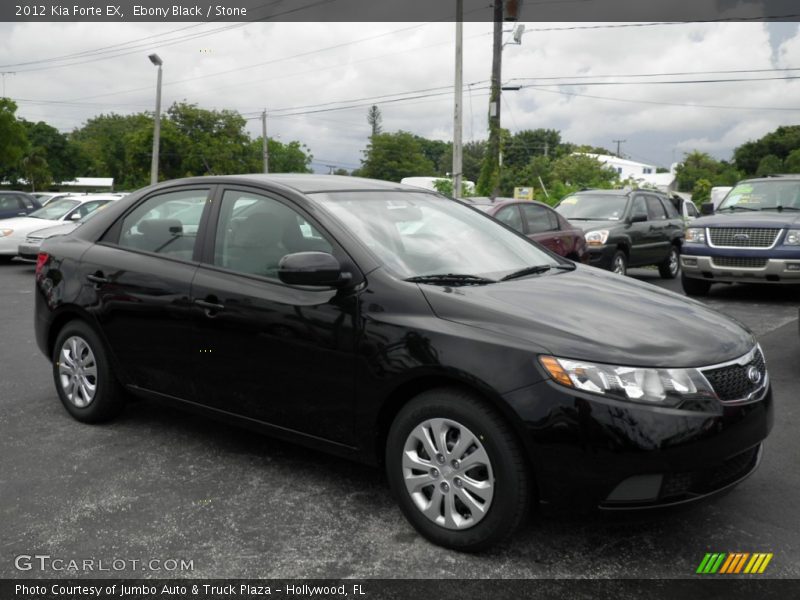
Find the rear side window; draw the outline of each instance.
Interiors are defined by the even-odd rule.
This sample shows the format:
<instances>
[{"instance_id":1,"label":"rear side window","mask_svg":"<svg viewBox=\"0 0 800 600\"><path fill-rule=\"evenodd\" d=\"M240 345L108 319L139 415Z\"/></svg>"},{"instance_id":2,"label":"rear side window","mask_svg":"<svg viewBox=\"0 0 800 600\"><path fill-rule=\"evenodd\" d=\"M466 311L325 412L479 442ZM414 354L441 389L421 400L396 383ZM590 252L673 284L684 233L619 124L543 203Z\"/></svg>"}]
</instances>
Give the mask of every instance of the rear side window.
<instances>
[{"instance_id":1,"label":"rear side window","mask_svg":"<svg viewBox=\"0 0 800 600\"><path fill-rule=\"evenodd\" d=\"M20 207L16 198L12 196L8 195L0 195L0 210L4 211L19 210Z\"/></svg>"},{"instance_id":2,"label":"rear side window","mask_svg":"<svg viewBox=\"0 0 800 600\"><path fill-rule=\"evenodd\" d=\"M558 221L556 215L551 211L544 207L533 204L521 204L520 207L526 220L528 233L533 234L551 231L558 230Z\"/></svg>"},{"instance_id":3,"label":"rear side window","mask_svg":"<svg viewBox=\"0 0 800 600\"><path fill-rule=\"evenodd\" d=\"M666 214L663 206L661 203L659 198L652 196L647 196L647 209L649 220L662 220L666 219Z\"/></svg>"},{"instance_id":4,"label":"rear side window","mask_svg":"<svg viewBox=\"0 0 800 600\"><path fill-rule=\"evenodd\" d=\"M122 247L165 255L185 260L192 259L200 221L209 193L208 189L199 189L165 193L150 197L131 212L122 220L118 245Z\"/></svg>"}]
</instances>

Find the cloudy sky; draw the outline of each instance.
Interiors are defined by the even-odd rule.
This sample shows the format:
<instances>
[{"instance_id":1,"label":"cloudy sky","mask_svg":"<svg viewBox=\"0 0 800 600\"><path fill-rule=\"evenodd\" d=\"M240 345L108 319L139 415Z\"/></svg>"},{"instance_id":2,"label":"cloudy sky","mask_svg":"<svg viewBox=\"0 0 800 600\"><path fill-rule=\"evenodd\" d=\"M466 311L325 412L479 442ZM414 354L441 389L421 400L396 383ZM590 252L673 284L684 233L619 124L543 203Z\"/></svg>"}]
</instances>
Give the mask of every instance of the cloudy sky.
<instances>
[{"instance_id":1,"label":"cloudy sky","mask_svg":"<svg viewBox=\"0 0 800 600\"><path fill-rule=\"evenodd\" d=\"M283 141L300 140L313 152L315 170L327 173L329 166L358 168L370 131L365 117L370 103L382 110L384 131L406 130L430 138L452 140L454 23L393 23L0 23L0 71L15 72L4 76L5 94L18 102L20 117L45 121L66 133L99 113L128 113L154 109L156 71L146 56L156 51L164 61L163 107L182 100L208 108L237 110L249 118L248 131L260 136L259 113L267 107L269 134ZM506 45L503 52L503 83L523 87L503 94L502 124L512 131L541 127L559 129L564 140L614 148L613 140L623 140L622 155L665 167L695 148L728 159L734 147L783 125L800 123L800 29L797 23L683 23L679 24L527 23L522 45ZM491 59L491 23L464 24L464 140L485 139Z\"/></svg>"}]
</instances>

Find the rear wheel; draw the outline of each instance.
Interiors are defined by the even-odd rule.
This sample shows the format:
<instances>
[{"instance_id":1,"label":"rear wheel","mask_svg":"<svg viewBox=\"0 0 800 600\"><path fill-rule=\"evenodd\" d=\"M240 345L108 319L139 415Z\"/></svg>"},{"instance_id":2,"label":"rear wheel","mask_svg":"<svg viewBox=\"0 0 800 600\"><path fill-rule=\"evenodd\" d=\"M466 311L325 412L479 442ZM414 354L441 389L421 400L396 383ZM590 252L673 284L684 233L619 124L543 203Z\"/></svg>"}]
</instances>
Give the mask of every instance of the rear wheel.
<instances>
[{"instance_id":1,"label":"rear wheel","mask_svg":"<svg viewBox=\"0 0 800 600\"><path fill-rule=\"evenodd\" d=\"M681 279L682 288L687 296L704 296L708 295L711 285L711 283L707 281L688 277L684 274L682 274Z\"/></svg>"},{"instance_id":2,"label":"rear wheel","mask_svg":"<svg viewBox=\"0 0 800 600\"><path fill-rule=\"evenodd\" d=\"M612 258L611 271L624 276L627 272L627 257L625 253L621 250L617 250Z\"/></svg>"},{"instance_id":3,"label":"rear wheel","mask_svg":"<svg viewBox=\"0 0 800 600\"><path fill-rule=\"evenodd\" d=\"M123 391L112 372L107 354L99 337L86 323L79 321L71 321L59 332L53 351L53 377L59 397L67 411L77 420L88 423L94 423L109 420L117 415L124 406Z\"/></svg>"},{"instance_id":4,"label":"rear wheel","mask_svg":"<svg viewBox=\"0 0 800 600\"><path fill-rule=\"evenodd\" d=\"M470 394L456 389L442 388L423 392L402 409L391 426L386 447L386 464L388 480L401 509L409 521L424 537L437 544L460 551L479 551L503 540L516 530L525 517L530 502L531 484L529 472L521 450L510 428L498 414L483 402Z\"/></svg>"},{"instance_id":5,"label":"rear wheel","mask_svg":"<svg viewBox=\"0 0 800 600\"><path fill-rule=\"evenodd\" d=\"M678 247L672 244L668 257L661 263L658 266L659 273L662 278L669 279L674 279L680 271L680 255Z\"/></svg>"}]
</instances>

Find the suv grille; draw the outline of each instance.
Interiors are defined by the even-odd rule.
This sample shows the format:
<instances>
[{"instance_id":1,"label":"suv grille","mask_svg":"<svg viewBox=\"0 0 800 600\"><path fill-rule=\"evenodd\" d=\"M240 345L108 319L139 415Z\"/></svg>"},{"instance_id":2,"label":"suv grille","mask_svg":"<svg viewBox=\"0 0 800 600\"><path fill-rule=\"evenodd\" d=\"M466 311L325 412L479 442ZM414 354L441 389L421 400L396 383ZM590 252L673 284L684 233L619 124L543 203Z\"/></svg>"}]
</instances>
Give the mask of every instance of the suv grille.
<instances>
[{"instance_id":1,"label":"suv grille","mask_svg":"<svg viewBox=\"0 0 800 600\"><path fill-rule=\"evenodd\" d=\"M761 350L757 349L751 361L744 365L734 364L710 370L704 370L703 373L711 385L721 401L733 401L745 399L752 393L763 386L766 375L766 366ZM760 376L757 382L752 382L748 376L748 371L751 366L755 366Z\"/></svg>"},{"instance_id":2,"label":"suv grille","mask_svg":"<svg viewBox=\"0 0 800 600\"><path fill-rule=\"evenodd\" d=\"M737 247L758 248L768 248L773 246L781 230L770 228L710 228L708 229L711 246Z\"/></svg>"},{"instance_id":3,"label":"suv grille","mask_svg":"<svg viewBox=\"0 0 800 600\"><path fill-rule=\"evenodd\" d=\"M764 268L767 264L768 260L767 258L733 257L714 257L712 260L715 266L719 267L740 268Z\"/></svg>"}]
</instances>

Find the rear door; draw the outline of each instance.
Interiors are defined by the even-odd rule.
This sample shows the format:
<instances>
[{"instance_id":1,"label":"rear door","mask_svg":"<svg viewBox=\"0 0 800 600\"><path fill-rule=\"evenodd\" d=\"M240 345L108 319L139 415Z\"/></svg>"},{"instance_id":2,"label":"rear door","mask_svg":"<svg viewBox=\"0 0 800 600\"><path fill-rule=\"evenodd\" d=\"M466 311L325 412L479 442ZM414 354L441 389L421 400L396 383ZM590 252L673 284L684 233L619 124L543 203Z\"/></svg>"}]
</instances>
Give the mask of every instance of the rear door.
<instances>
[{"instance_id":1,"label":"rear door","mask_svg":"<svg viewBox=\"0 0 800 600\"><path fill-rule=\"evenodd\" d=\"M652 248L650 262L655 263L661 262L669 256L673 227L677 225L677 221L673 222L668 218L667 210L659 197L652 194L647 194L646 199L648 211L649 225L648 234ZM673 214L677 215L673 207Z\"/></svg>"},{"instance_id":2,"label":"rear door","mask_svg":"<svg viewBox=\"0 0 800 600\"><path fill-rule=\"evenodd\" d=\"M198 233L212 187L203 185L155 191L138 203L114 224L101 240L85 253L82 260L82 277L86 292L96 295L96 301L90 310L99 322L110 346L128 380L140 388L187 400L195 399L192 370L198 349L192 326L190 288L199 260ZM194 212L184 210L193 206Z\"/></svg>"},{"instance_id":3,"label":"rear door","mask_svg":"<svg viewBox=\"0 0 800 600\"><path fill-rule=\"evenodd\" d=\"M522 203L518 205L521 209L524 221L525 231L527 237L538 242L552 251L562 256L566 256L569 250L568 243L564 244L557 217L544 207L536 204L528 204Z\"/></svg>"},{"instance_id":4,"label":"rear door","mask_svg":"<svg viewBox=\"0 0 800 600\"><path fill-rule=\"evenodd\" d=\"M634 266L650 264L653 254L649 219L646 199L643 194L635 194L632 199L631 210L630 215L631 219L640 218L645 219L637 222L632 222L625 228L631 241L631 247L629 259L629 265Z\"/></svg>"},{"instance_id":5,"label":"rear door","mask_svg":"<svg viewBox=\"0 0 800 600\"><path fill-rule=\"evenodd\" d=\"M278 265L282 257L293 252L320 251L334 254L342 263L348 259L339 246L307 212L282 196L245 187L229 186L221 189L209 227L207 247L193 285L194 318L199 338L195 377L199 385L199 402L217 410L239 414L283 429L354 446L353 411L355 376L355 342L358 325L358 295L330 289L289 286L278 279Z\"/></svg>"}]
</instances>

